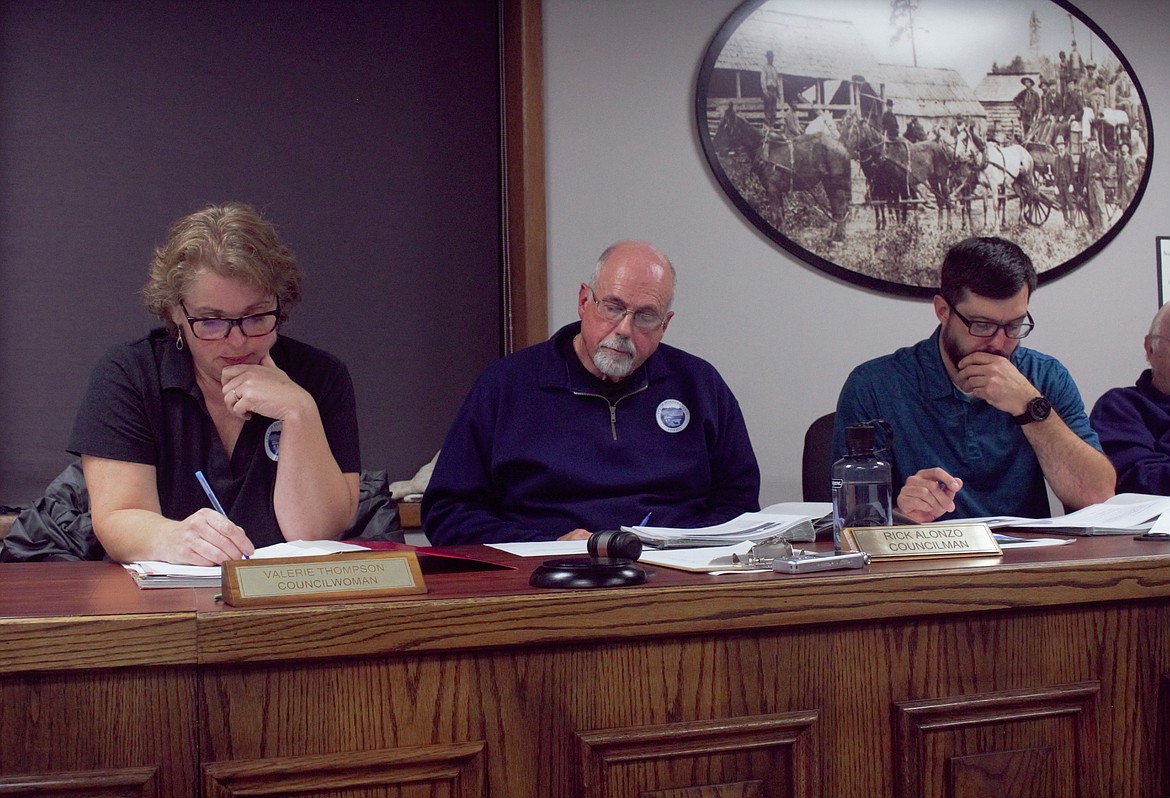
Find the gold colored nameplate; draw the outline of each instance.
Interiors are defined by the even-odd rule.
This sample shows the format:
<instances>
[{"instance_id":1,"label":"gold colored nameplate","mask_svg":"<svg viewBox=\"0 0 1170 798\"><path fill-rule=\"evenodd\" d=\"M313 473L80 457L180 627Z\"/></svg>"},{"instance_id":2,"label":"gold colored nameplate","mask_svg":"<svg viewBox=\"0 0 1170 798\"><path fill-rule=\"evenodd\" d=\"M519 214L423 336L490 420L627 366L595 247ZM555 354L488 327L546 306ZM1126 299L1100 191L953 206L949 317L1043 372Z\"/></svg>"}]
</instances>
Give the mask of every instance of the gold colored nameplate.
<instances>
[{"instance_id":1,"label":"gold colored nameplate","mask_svg":"<svg viewBox=\"0 0 1170 798\"><path fill-rule=\"evenodd\" d=\"M426 593L427 589L415 553L411 551L372 551L340 553L325 556L273 558L227 561L222 566L222 597L225 603L235 606L253 606L328 602L334 603L351 599Z\"/></svg>"},{"instance_id":2,"label":"gold colored nameplate","mask_svg":"<svg viewBox=\"0 0 1170 798\"><path fill-rule=\"evenodd\" d=\"M850 548L868 553L873 560L886 559L955 557L972 556L1001 555L1001 550L987 524L975 523L910 525L846 528L842 533L845 542Z\"/></svg>"}]
</instances>

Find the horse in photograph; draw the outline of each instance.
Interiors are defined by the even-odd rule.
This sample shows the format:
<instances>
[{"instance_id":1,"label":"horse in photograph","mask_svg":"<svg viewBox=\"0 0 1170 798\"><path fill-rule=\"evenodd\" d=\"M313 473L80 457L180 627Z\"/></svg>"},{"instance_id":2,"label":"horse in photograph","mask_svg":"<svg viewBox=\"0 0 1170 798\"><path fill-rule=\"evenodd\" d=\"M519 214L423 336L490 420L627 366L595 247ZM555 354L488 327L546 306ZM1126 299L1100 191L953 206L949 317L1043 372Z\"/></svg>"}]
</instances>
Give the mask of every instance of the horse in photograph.
<instances>
[{"instance_id":1,"label":"horse in photograph","mask_svg":"<svg viewBox=\"0 0 1170 798\"><path fill-rule=\"evenodd\" d=\"M973 198L982 196L984 200L984 227L988 227L987 202L991 201L993 211L990 220L990 229L995 232L1008 223L1006 209L1009 188L1017 192L1030 190L1034 164L1033 157L1025 147L1018 144L1004 146L989 140L978 157L969 152L956 152L957 161L965 173L959 193L963 197L964 219L970 219L970 205Z\"/></svg>"},{"instance_id":2,"label":"horse in photograph","mask_svg":"<svg viewBox=\"0 0 1170 798\"><path fill-rule=\"evenodd\" d=\"M952 148L956 186L956 198L960 211L960 229L975 231L975 226L971 209L975 199L979 198L983 202L985 220L987 197L985 187L980 186L979 176L986 165L985 143L964 127L958 129L953 137L946 133L944 128L939 127L939 140Z\"/></svg>"},{"instance_id":3,"label":"horse in photograph","mask_svg":"<svg viewBox=\"0 0 1170 798\"><path fill-rule=\"evenodd\" d=\"M728 104L712 142L716 152L725 154L739 148L745 149L752 154L752 171L763 187L774 217L776 228L783 232L785 195L797 191L809 192L818 208L829 217L832 223L832 241L844 241L851 196L849 154L839 141L824 133L805 134L792 139L780 139L768 131L762 132L736 112L733 105ZM815 191L818 186L823 188L828 204L827 208L816 198Z\"/></svg>"},{"instance_id":4,"label":"horse in photograph","mask_svg":"<svg viewBox=\"0 0 1170 798\"><path fill-rule=\"evenodd\" d=\"M905 221L907 209L915 199L933 200L938 212L938 226L949 225L952 207L951 190L953 156L948 148L936 141L910 142L901 138L891 141L867 121L850 112L843 123L842 140L859 161L870 188L870 197L874 204L876 225L880 230L885 224L887 208L892 208L898 221Z\"/></svg>"},{"instance_id":5,"label":"horse in photograph","mask_svg":"<svg viewBox=\"0 0 1170 798\"><path fill-rule=\"evenodd\" d=\"M927 199L933 198L937 211L937 222L939 228L952 226L953 194L953 181L955 161L951 150L938 141L926 140L910 144L911 162L911 172L918 185L926 187L930 192Z\"/></svg>"},{"instance_id":6,"label":"horse in photograph","mask_svg":"<svg viewBox=\"0 0 1170 798\"><path fill-rule=\"evenodd\" d=\"M851 156L858 161L865 176L868 189L868 199L874 211L875 229L882 230L887 226L887 216L895 223L904 222L906 210L905 202L910 196L909 152L905 143L901 146L888 141L883 134L868 122L851 112L847 114L842 124L841 141Z\"/></svg>"},{"instance_id":7,"label":"horse in photograph","mask_svg":"<svg viewBox=\"0 0 1170 798\"><path fill-rule=\"evenodd\" d=\"M823 110L805 127L804 133L808 134L823 133L835 139L840 139L840 132L835 120L827 110Z\"/></svg>"}]
</instances>

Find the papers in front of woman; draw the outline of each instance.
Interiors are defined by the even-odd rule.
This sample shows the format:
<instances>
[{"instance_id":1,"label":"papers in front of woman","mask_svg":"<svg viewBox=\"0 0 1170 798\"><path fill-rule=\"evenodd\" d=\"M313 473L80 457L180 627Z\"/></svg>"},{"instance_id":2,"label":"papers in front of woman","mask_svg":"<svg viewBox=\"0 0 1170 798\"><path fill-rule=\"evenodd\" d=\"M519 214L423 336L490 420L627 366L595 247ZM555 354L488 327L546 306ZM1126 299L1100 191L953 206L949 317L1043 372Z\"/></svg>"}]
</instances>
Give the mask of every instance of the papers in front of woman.
<instances>
[{"instance_id":1,"label":"papers in front of woman","mask_svg":"<svg viewBox=\"0 0 1170 798\"><path fill-rule=\"evenodd\" d=\"M995 529L1015 529L1026 528L1030 531L1087 536L1117 534L1131 534L1151 529L1170 529L1170 497L1130 493L1122 493L1105 501L1062 516L1039 519L1001 516L966 520L983 522Z\"/></svg>"},{"instance_id":2,"label":"papers in front of woman","mask_svg":"<svg viewBox=\"0 0 1170 798\"><path fill-rule=\"evenodd\" d=\"M641 526L623 526L621 530L636 533L646 546L654 548L687 548L711 546L725 546L747 541L758 542L774 538L800 542L811 541L815 538L811 517L806 515L794 515L759 512L748 512L722 524L698 528L676 528Z\"/></svg>"},{"instance_id":3,"label":"papers in front of woman","mask_svg":"<svg viewBox=\"0 0 1170 798\"><path fill-rule=\"evenodd\" d=\"M123 564L140 588L220 587L222 570L220 566L204 566L182 565L153 561L144 561ZM253 559L281 557L305 557L325 555L348 551L363 551L363 547L341 541L322 540L318 541L290 541L258 549L252 554Z\"/></svg>"}]
</instances>

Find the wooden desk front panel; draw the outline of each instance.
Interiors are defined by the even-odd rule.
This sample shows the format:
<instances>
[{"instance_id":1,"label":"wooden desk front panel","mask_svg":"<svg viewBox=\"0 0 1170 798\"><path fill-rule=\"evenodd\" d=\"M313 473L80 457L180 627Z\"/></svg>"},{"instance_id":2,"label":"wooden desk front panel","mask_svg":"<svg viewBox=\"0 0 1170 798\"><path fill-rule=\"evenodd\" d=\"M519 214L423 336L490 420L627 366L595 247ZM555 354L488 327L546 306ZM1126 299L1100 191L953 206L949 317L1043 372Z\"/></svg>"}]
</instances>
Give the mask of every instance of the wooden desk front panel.
<instances>
[{"instance_id":1,"label":"wooden desk front panel","mask_svg":"<svg viewBox=\"0 0 1170 798\"><path fill-rule=\"evenodd\" d=\"M0 568L0 796L140 796L186 798L192 795L198 774L195 592L191 590L141 591L118 565L109 563L8 563Z\"/></svg>"},{"instance_id":2,"label":"wooden desk front panel","mask_svg":"<svg viewBox=\"0 0 1170 798\"><path fill-rule=\"evenodd\" d=\"M1170 558L1147 544L1089 539L1059 550L1011 552L998 562L883 564L852 574L710 578L658 570L647 585L630 589L536 593L526 588L527 570L434 578L430 596L343 606L237 611L214 604L211 591L139 591L116 566L89 563L0 567L0 794L175 795L203 795L422 796L711 798L779 796L1165 797L1170 679Z\"/></svg>"},{"instance_id":3,"label":"wooden desk front panel","mask_svg":"<svg viewBox=\"0 0 1170 798\"><path fill-rule=\"evenodd\" d=\"M193 667L146 667L0 674L0 796L148 796L152 798L189 798L197 781L196 681Z\"/></svg>"},{"instance_id":4,"label":"wooden desk front panel","mask_svg":"<svg viewBox=\"0 0 1170 798\"><path fill-rule=\"evenodd\" d=\"M207 665L200 672L204 716L200 725L204 795L233 795L265 785L274 793L313 783L306 796L334 796L359 787L363 796L433 796L723 798L727 796L904 796L1093 798L1162 795L1164 743L1155 724L1169 662L1170 607L1164 602L1135 602L923 618L774 628L755 634L742 632L606 642L602 627L595 642L293 662ZM305 626L306 657L312 650L315 627Z\"/></svg>"}]
</instances>

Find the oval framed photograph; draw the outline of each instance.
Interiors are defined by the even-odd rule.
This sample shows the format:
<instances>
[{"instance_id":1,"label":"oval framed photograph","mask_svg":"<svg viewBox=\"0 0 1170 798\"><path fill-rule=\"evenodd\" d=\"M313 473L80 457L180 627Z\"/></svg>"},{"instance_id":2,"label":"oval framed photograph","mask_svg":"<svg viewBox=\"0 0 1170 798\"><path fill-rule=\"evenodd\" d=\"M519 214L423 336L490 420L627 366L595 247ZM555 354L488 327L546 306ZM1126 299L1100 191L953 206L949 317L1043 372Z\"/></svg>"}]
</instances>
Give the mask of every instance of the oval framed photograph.
<instances>
[{"instance_id":1,"label":"oval framed photograph","mask_svg":"<svg viewBox=\"0 0 1170 798\"><path fill-rule=\"evenodd\" d=\"M1146 94L1122 52L1093 21L1062 0L752 0L736 9L714 36L701 62L696 91L696 120L705 157L723 191L745 219L790 253L830 275L882 292L927 298L935 293L938 265L949 246L970 235L999 235L1018 242L1033 258L1042 284L1071 272L1103 248L1123 228L1145 193L1153 144Z\"/></svg>"}]
</instances>

